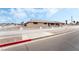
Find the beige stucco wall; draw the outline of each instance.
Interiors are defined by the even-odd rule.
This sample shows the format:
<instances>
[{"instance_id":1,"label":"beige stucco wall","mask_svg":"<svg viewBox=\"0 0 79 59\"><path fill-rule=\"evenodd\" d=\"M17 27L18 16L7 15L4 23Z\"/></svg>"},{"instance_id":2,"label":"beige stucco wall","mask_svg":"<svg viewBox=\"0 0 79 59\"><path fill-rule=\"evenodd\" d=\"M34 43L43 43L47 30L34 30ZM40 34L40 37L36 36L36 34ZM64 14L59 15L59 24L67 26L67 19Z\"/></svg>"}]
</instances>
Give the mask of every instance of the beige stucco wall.
<instances>
[{"instance_id":1,"label":"beige stucco wall","mask_svg":"<svg viewBox=\"0 0 79 59\"><path fill-rule=\"evenodd\" d=\"M37 28L44 27L48 27L48 24L40 23L36 24L30 23L28 23L26 27L31 28Z\"/></svg>"}]
</instances>

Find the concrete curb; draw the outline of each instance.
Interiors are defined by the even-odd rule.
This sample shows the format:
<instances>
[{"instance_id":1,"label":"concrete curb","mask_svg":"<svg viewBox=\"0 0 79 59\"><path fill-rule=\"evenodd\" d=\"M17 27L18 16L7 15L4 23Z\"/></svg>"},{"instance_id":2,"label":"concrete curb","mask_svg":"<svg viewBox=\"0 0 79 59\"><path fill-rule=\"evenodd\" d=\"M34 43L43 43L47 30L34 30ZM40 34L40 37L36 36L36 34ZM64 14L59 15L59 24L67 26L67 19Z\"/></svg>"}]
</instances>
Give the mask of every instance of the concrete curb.
<instances>
[{"instance_id":1,"label":"concrete curb","mask_svg":"<svg viewBox=\"0 0 79 59\"><path fill-rule=\"evenodd\" d=\"M0 44L0 47L4 47L13 45L22 43L32 41L32 39L26 39L28 40L23 40L15 42L8 43L4 44Z\"/></svg>"}]
</instances>

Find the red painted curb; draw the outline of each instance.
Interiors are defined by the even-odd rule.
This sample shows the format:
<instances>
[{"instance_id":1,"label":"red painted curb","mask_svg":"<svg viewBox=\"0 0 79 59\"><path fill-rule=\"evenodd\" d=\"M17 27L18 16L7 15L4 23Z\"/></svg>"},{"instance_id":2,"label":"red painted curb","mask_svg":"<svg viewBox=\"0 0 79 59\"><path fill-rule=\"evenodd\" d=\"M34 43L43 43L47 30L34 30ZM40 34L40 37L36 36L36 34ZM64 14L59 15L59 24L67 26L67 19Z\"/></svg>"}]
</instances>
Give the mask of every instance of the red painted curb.
<instances>
[{"instance_id":1,"label":"red painted curb","mask_svg":"<svg viewBox=\"0 0 79 59\"><path fill-rule=\"evenodd\" d=\"M27 39L29 40L23 40L15 42L8 43L4 44L0 44L0 47L3 47L12 45L22 43L32 41L32 39Z\"/></svg>"}]
</instances>

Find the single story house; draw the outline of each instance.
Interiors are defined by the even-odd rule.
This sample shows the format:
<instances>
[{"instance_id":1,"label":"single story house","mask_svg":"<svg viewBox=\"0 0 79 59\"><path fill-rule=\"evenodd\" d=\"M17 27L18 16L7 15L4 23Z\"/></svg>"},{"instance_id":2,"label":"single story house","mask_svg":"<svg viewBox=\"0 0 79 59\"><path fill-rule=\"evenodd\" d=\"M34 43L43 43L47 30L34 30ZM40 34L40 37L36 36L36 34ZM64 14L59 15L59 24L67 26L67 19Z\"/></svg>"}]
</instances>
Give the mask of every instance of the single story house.
<instances>
[{"instance_id":1,"label":"single story house","mask_svg":"<svg viewBox=\"0 0 79 59\"><path fill-rule=\"evenodd\" d=\"M24 26L26 26L28 28L35 28L46 27L50 27L57 26L61 26L65 24L66 23L54 21L42 20L31 20L29 21L25 23L24 22Z\"/></svg>"}]
</instances>

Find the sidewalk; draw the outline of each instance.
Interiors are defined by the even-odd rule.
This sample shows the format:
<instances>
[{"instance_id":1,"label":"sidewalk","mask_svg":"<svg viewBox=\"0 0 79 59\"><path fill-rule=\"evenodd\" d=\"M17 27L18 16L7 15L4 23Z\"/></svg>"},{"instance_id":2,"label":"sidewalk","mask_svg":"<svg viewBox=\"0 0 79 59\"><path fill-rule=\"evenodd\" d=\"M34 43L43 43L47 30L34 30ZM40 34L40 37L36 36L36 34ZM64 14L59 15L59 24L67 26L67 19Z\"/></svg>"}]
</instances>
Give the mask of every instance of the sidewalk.
<instances>
[{"instance_id":1,"label":"sidewalk","mask_svg":"<svg viewBox=\"0 0 79 59\"><path fill-rule=\"evenodd\" d=\"M70 27L64 26L66 27L60 27L47 29L41 29L34 31L29 32L25 34L22 34L22 40L31 38L31 39L35 40L33 39L43 37L49 36L53 35L51 36L56 35L68 32L74 29L74 27Z\"/></svg>"}]
</instances>

